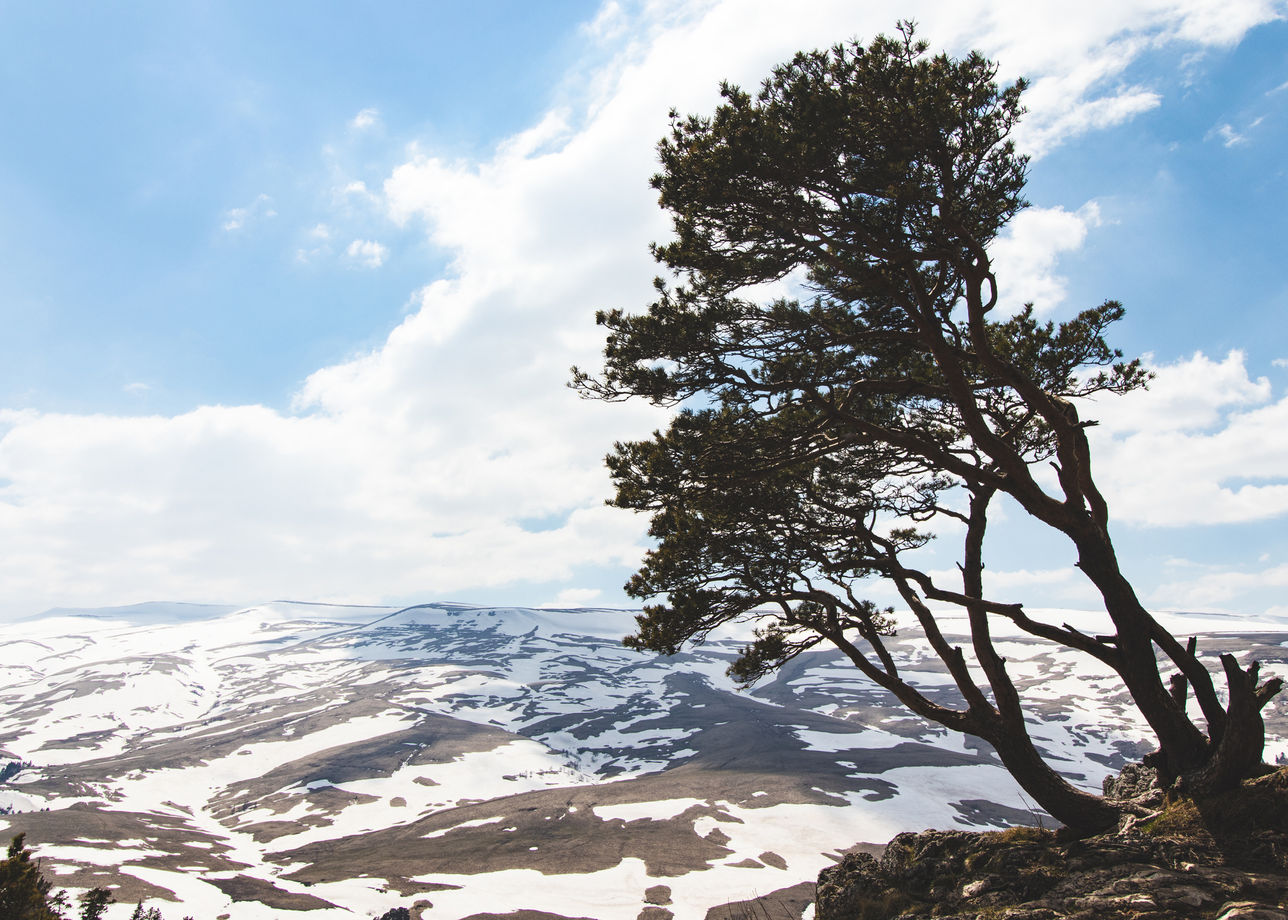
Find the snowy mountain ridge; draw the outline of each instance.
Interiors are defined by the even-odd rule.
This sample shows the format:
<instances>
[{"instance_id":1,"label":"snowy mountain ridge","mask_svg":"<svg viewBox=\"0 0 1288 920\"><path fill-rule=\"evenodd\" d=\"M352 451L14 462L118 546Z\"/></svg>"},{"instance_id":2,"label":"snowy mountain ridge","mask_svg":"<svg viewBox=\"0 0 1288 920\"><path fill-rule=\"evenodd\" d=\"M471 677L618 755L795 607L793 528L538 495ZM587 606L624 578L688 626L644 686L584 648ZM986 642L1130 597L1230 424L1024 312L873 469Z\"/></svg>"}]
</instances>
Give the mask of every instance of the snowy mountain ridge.
<instances>
[{"instance_id":1,"label":"snowy mountain ridge","mask_svg":"<svg viewBox=\"0 0 1288 920\"><path fill-rule=\"evenodd\" d=\"M432 918L487 917L702 918L728 904L763 896L799 917L817 872L855 842L882 843L898 831L935 826L977 828L1037 820L1038 816L986 746L919 721L832 652L811 651L750 691L738 692L724 672L747 636L731 629L671 659L635 652L619 642L634 627L631 611L492 608L445 603L394 609L277 602L248 608L163 604L96 610L59 610L6 627L0 666L0 762L31 763L0 786L0 828L25 833L56 884L74 891L104 884L117 887L116 920L144 897L174 918L253 920L284 915L320 920L375 916L400 905ZM1089 786L1150 748L1118 681L1065 650L1011 635L999 644L1032 708L1035 734L1069 774ZM1179 616L1169 626L1204 635L1203 652L1235 651L1288 674L1288 624ZM895 642L902 666L932 695L953 689L938 661L910 629ZM1269 754L1288 752L1288 727L1281 705L1269 712Z\"/></svg>"}]
</instances>

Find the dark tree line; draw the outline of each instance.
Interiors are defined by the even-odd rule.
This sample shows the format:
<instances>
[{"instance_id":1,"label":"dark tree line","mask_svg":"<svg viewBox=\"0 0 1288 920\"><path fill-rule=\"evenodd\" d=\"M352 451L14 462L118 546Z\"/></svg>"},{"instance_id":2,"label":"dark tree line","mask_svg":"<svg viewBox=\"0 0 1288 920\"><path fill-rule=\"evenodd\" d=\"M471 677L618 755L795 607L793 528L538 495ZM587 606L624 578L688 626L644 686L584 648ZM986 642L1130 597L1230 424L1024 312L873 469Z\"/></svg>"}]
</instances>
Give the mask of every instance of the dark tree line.
<instances>
[{"instance_id":1,"label":"dark tree line","mask_svg":"<svg viewBox=\"0 0 1288 920\"><path fill-rule=\"evenodd\" d=\"M29 761L13 760L0 767L0 783L4 783L23 770L31 767L32 765Z\"/></svg>"},{"instance_id":2,"label":"dark tree line","mask_svg":"<svg viewBox=\"0 0 1288 920\"><path fill-rule=\"evenodd\" d=\"M0 920L66 920L70 902L65 891L52 891L52 884L41 872L38 860L32 860L32 851L25 846L25 834L18 834L11 840L5 859L0 859ZM103 920L107 907L117 901L109 888L97 887L82 892L77 920ZM139 900L129 920L165 920L161 912L156 906L146 906ZM382 914L377 920L410 920L410 910L405 907L394 907Z\"/></svg>"},{"instance_id":3,"label":"dark tree line","mask_svg":"<svg viewBox=\"0 0 1288 920\"><path fill-rule=\"evenodd\" d=\"M606 401L640 397L678 410L666 432L616 446L608 458L619 507L650 513L655 546L626 588L632 596L651 600L627 644L670 654L732 619L755 618L758 636L730 671L748 683L821 642L838 647L860 671L922 717L987 740L1023 788L1057 819L1079 831L1099 830L1116 821L1119 807L1074 786L1046 763L1026 730L1022 701L989 632L998 620L1095 658L1117 673L1159 741L1152 761L1167 782L1179 780L1195 791L1224 789L1263 770L1263 708L1283 685L1222 654L1225 701L1195 646L1168 633L1140 602L1114 551L1107 501L1095 481L1083 407L1089 395L1127 393L1147 385L1148 371L1107 343L1106 331L1124 312L1111 300L1060 323L1040 322L1029 307L1010 317L996 312L1000 288L987 247L1023 206L1027 161L1012 143L1025 83L998 87L995 65L981 55L931 55L907 25L899 35L802 54L775 70L755 96L728 84L712 117L672 115L671 133L658 146L663 171L652 180L673 220L675 239L652 250L671 275L645 313L600 312L608 336L602 375L574 371L573 387ZM1068 540L1083 575L1094 585L1115 628L1102 637L1031 616L1021 604L986 596L983 579L989 511L1003 495ZM962 697L956 708L933 702L903 677L886 647L893 616L861 596L865 578L889 579L950 673ZM914 555L947 520L961 533L957 578L945 580L919 568ZM812 297L759 302L744 290L789 276L802 277ZM960 608L970 624L970 654L947 641L932 606ZM1192 692L1202 719L1186 713Z\"/></svg>"},{"instance_id":4,"label":"dark tree line","mask_svg":"<svg viewBox=\"0 0 1288 920\"><path fill-rule=\"evenodd\" d=\"M32 851L25 847L25 834L17 834L10 842L6 858L0 861L0 918L7 920L65 920L69 903L65 891L52 891L52 883L41 873L38 860L32 860ZM115 900L106 888L93 888L82 896L79 920L101 920L106 907Z\"/></svg>"}]
</instances>

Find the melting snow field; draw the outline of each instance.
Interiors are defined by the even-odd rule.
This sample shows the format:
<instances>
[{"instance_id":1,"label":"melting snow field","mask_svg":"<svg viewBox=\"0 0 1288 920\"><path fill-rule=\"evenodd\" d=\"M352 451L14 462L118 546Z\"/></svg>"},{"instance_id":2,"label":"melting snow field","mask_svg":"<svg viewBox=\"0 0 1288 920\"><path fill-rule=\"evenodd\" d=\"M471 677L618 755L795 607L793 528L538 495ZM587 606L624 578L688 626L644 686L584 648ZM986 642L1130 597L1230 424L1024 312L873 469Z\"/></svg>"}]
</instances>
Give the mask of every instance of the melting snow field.
<instances>
[{"instance_id":1,"label":"melting snow field","mask_svg":"<svg viewBox=\"0 0 1288 920\"><path fill-rule=\"evenodd\" d=\"M8 627L0 677L0 763L29 763L0 786L0 830L26 833L50 878L73 894L97 885L113 886L119 900L107 916L124 920L142 898L172 919L370 918L398 905L441 920L532 910L563 917L635 920L644 908L700 920L710 908L761 896L779 900L770 915L807 914L808 883L843 850L859 842L882 843L900 831L936 827L987 828L1042 819L985 746L914 719L833 653L811 651L750 692L738 692L724 672L748 636L725 629L706 644L669 659L630 651L619 642L634 626L630 611L497 609L445 604L403 609L280 603L242 609L155 604L113 610L59 611ZM1063 771L1089 788L1150 747L1117 681L1069 651L1002 632L998 645L1031 708L1031 731ZM1169 615L1165 622L1180 635L1202 634L1201 651L1256 655L1272 670L1288 674L1288 624ZM907 676L951 704L953 685L914 630L894 644ZM1282 702L1269 709L1268 756L1288 753ZM1095 630L1087 615L1054 611L1049 617Z\"/></svg>"}]
</instances>

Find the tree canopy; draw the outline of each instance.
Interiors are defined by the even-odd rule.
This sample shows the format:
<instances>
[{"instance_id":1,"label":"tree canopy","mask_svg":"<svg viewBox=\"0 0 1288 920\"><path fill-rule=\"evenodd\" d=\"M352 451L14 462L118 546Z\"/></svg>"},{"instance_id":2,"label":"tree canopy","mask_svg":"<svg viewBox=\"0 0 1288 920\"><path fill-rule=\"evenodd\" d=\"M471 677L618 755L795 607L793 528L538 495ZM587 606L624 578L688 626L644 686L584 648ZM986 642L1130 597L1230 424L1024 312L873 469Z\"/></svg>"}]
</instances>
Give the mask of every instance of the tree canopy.
<instances>
[{"instance_id":1,"label":"tree canopy","mask_svg":"<svg viewBox=\"0 0 1288 920\"><path fill-rule=\"evenodd\" d=\"M51 892L52 883L44 877L40 870L38 862L32 859L32 851L25 847L25 835L17 834L10 842L6 858L0 861L0 916L9 920L64 920L62 911L66 904L66 895L62 892Z\"/></svg>"},{"instance_id":2,"label":"tree canopy","mask_svg":"<svg viewBox=\"0 0 1288 920\"><path fill-rule=\"evenodd\" d=\"M1147 385L1148 372L1107 343L1107 330L1124 312L1110 300L1059 323L1039 321L1031 307L1003 316L988 246L1022 207L1027 165L1010 136L1022 115L1023 81L1000 87L994 64L982 55L932 55L906 24L898 35L801 54L775 70L755 96L726 83L713 116L673 116L653 184L673 219L674 239L652 250L671 275L656 282L657 298L643 314L614 310L597 315L608 332L603 373L574 372L573 386L589 397L612 400L638 397L678 409L668 429L649 439L617 444L608 459L619 507L649 513L655 545L626 589L647 604L629 644L670 654L731 619L756 618L758 635L730 671L748 683L821 642L837 646L858 669L923 717L988 740L1023 787L1057 819L1080 830L1098 830L1117 818L1115 807L1067 782L1046 764L1027 734L1019 695L990 637L999 617L1034 635L1089 654L1118 673L1160 743L1153 761L1165 778L1215 789L1259 771L1265 734L1260 711L1282 685L1221 656L1229 696L1223 703L1193 641L1183 646L1139 602L1114 553L1107 502L1095 482L1082 408L1091 394L1126 393ZM1069 540L1115 627L1099 637L1033 618L1022 605L985 596L982 577L989 508L1001 494ZM903 678L886 645L894 613L862 597L864 580L887 578L949 670L962 698L956 709L931 701ZM949 520L962 535L958 577L947 581L917 568L915 552L933 538L929 527ZM933 609L944 604L966 612L974 660L945 638ZM757 299L754 287L788 279L809 292L805 298ZM1202 726L1186 713L1190 689L1200 706ZM1159 651L1178 671L1164 681Z\"/></svg>"}]
</instances>

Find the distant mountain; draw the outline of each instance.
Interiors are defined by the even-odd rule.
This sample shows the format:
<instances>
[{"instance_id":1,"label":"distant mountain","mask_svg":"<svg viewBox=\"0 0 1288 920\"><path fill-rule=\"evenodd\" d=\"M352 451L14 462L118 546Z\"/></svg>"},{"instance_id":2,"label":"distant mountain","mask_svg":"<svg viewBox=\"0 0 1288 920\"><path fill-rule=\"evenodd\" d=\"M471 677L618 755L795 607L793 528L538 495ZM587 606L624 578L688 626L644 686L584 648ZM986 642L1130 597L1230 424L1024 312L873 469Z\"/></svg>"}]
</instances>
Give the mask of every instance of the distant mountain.
<instances>
[{"instance_id":1,"label":"distant mountain","mask_svg":"<svg viewBox=\"0 0 1288 920\"><path fill-rule=\"evenodd\" d=\"M738 692L723 672L746 637L728 632L671 659L625 650L619 641L634 625L629 611L492 608L441 604L400 609L277 603L242 609L161 604L50 613L6 628L0 666L0 763L31 762L0 785L0 830L25 833L56 885L72 889L117 885L117 919L146 897L169 918L252 920L288 916L317 920L377 916L392 907L417 905L431 918L703 918L723 905L768 896L768 916L800 916L818 871L856 842L882 843L901 830L937 827L985 828L1042 820L986 746L916 720L832 652L810 652L752 691ZM1069 773L1090 786L1150 747L1116 681L1069 652L1014 636L1000 644L1034 712L1034 733ZM1254 655L1288 675L1288 626L1179 618L1179 632L1206 631L1202 650ZM928 691L951 699L949 678L912 630L895 642L904 669ZM1288 720L1282 703L1271 714L1270 751L1288 751Z\"/></svg>"},{"instance_id":2,"label":"distant mountain","mask_svg":"<svg viewBox=\"0 0 1288 920\"><path fill-rule=\"evenodd\" d=\"M54 608L39 614L21 619L19 622L75 617L119 621L140 625L144 623L175 623L198 619L207 619L238 611L237 606L165 602L147 602L127 606L92 608Z\"/></svg>"}]
</instances>

